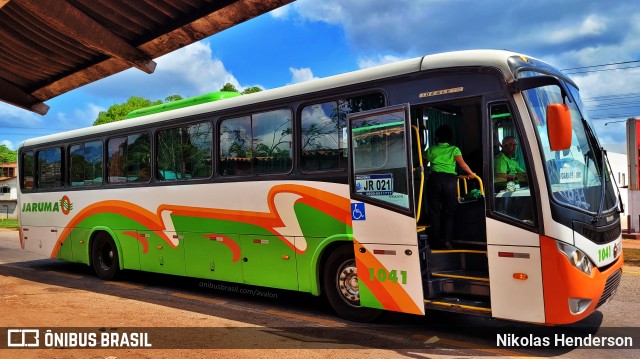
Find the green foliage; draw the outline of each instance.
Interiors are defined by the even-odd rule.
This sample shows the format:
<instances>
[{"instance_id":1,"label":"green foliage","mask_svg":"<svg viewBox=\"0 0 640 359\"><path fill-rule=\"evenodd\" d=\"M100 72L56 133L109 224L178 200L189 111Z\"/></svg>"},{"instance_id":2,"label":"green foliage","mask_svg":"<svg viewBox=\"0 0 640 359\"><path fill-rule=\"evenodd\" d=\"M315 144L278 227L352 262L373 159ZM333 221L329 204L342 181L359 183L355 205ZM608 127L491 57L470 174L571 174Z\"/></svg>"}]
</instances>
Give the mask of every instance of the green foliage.
<instances>
[{"instance_id":1,"label":"green foliage","mask_svg":"<svg viewBox=\"0 0 640 359\"><path fill-rule=\"evenodd\" d=\"M248 94L262 91L262 89L256 86L252 86L254 87L249 87L244 89L242 92L242 94Z\"/></svg>"},{"instance_id":2,"label":"green foliage","mask_svg":"<svg viewBox=\"0 0 640 359\"><path fill-rule=\"evenodd\" d=\"M17 161L17 151L10 150L6 145L0 144L0 164L15 162Z\"/></svg>"},{"instance_id":3,"label":"green foliage","mask_svg":"<svg viewBox=\"0 0 640 359\"><path fill-rule=\"evenodd\" d=\"M167 103L167 102L171 102L181 100L183 99L183 97L179 95L171 95L167 97L166 97L164 102Z\"/></svg>"},{"instance_id":4,"label":"green foliage","mask_svg":"<svg viewBox=\"0 0 640 359\"><path fill-rule=\"evenodd\" d=\"M235 92L239 92L243 94L248 94L262 91L262 89L256 86L250 87L245 88L244 90L240 92L234 85L230 83L226 83L219 91Z\"/></svg>"},{"instance_id":5,"label":"green foliage","mask_svg":"<svg viewBox=\"0 0 640 359\"><path fill-rule=\"evenodd\" d=\"M93 125L99 125L122 120L128 113L134 110L159 104L164 103L160 100L156 101L152 101L139 97L132 96L125 103L121 104L115 104L111 106L105 111L101 111Z\"/></svg>"},{"instance_id":6,"label":"green foliage","mask_svg":"<svg viewBox=\"0 0 640 359\"><path fill-rule=\"evenodd\" d=\"M220 91L235 92L239 92L235 86L230 83L226 83L220 90Z\"/></svg>"}]
</instances>

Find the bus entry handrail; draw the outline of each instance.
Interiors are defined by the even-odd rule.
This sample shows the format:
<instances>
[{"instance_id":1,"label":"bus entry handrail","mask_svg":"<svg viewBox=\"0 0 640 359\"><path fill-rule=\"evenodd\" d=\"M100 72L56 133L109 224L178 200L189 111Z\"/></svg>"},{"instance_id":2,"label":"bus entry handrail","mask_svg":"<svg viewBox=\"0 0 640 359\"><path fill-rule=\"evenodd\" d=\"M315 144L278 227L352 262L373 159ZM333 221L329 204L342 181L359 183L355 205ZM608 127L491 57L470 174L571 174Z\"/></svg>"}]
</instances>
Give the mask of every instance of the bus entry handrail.
<instances>
[{"instance_id":1,"label":"bus entry handrail","mask_svg":"<svg viewBox=\"0 0 640 359\"><path fill-rule=\"evenodd\" d=\"M457 193L458 201L461 202L460 187L460 179L464 180L463 181L464 187L464 195L468 194L468 187L467 182L468 176L464 175L459 175L461 176L457 176ZM476 174L475 173L472 179L477 180L479 184L479 188L481 195L482 193L483 198L485 194L482 179Z\"/></svg>"},{"instance_id":2,"label":"bus entry handrail","mask_svg":"<svg viewBox=\"0 0 640 359\"><path fill-rule=\"evenodd\" d=\"M422 202L424 186L425 179L424 170L422 151L420 140L419 130L417 126L413 125L411 126L414 131L416 135L417 148L419 164L418 170L420 171L420 185L416 215L416 224L419 220L421 215ZM413 168L414 172L416 172L416 168Z\"/></svg>"}]
</instances>

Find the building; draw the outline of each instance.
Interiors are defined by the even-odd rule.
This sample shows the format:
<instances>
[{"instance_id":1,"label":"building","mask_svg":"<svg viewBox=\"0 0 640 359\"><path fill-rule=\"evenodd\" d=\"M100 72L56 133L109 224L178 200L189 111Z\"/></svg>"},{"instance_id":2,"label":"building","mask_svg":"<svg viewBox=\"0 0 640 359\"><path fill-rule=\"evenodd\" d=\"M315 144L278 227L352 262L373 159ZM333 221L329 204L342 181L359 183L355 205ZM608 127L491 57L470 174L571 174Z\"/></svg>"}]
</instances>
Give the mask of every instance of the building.
<instances>
[{"instance_id":1,"label":"building","mask_svg":"<svg viewBox=\"0 0 640 359\"><path fill-rule=\"evenodd\" d=\"M608 159L611 166L612 174L619 188L622 202L625 212L620 214L623 232L628 229L627 216L630 212L629 203L629 195L628 191L629 181L629 171L628 158L626 154L621 153L607 152Z\"/></svg>"},{"instance_id":2,"label":"building","mask_svg":"<svg viewBox=\"0 0 640 359\"><path fill-rule=\"evenodd\" d=\"M13 162L13 163L0 164L0 219L13 218L17 218L17 184L18 186L17 177L17 163Z\"/></svg>"}]
</instances>

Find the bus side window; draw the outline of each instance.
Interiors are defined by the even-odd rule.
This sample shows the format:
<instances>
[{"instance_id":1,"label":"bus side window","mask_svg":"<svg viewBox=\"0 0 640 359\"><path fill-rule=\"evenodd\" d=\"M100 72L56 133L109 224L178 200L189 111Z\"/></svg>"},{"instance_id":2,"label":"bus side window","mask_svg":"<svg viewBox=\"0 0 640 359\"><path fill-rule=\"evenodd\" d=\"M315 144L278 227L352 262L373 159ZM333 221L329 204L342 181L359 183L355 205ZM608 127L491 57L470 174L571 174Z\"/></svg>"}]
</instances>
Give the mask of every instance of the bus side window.
<instances>
[{"instance_id":1,"label":"bus side window","mask_svg":"<svg viewBox=\"0 0 640 359\"><path fill-rule=\"evenodd\" d=\"M187 179L204 178L209 178L212 174L212 166L211 162L212 154L212 125L208 122L201 123L162 130L158 131L156 139L157 147L156 159L157 173L157 179L164 181L174 181Z\"/></svg>"},{"instance_id":2,"label":"bus side window","mask_svg":"<svg viewBox=\"0 0 640 359\"><path fill-rule=\"evenodd\" d=\"M34 155L33 151L23 152L22 157L20 172L20 183L22 191L32 191L34 187Z\"/></svg>"},{"instance_id":3,"label":"bus side window","mask_svg":"<svg viewBox=\"0 0 640 359\"><path fill-rule=\"evenodd\" d=\"M379 93L368 94L308 105L303 108L301 114L301 166L304 171L319 171L337 169L346 169L348 162L348 142L346 128L346 118L348 114L380 108L385 106L385 97Z\"/></svg>"},{"instance_id":4,"label":"bus side window","mask_svg":"<svg viewBox=\"0 0 640 359\"><path fill-rule=\"evenodd\" d=\"M64 187L62 157L62 149L58 147L54 147L37 151L36 155L38 167L37 176L37 187L43 189L55 189Z\"/></svg>"},{"instance_id":5,"label":"bus side window","mask_svg":"<svg viewBox=\"0 0 640 359\"><path fill-rule=\"evenodd\" d=\"M150 137L148 133L144 132L123 137L109 139L107 143L108 153L107 167L108 175L107 179L109 183L119 183L148 182L150 179Z\"/></svg>"}]
</instances>

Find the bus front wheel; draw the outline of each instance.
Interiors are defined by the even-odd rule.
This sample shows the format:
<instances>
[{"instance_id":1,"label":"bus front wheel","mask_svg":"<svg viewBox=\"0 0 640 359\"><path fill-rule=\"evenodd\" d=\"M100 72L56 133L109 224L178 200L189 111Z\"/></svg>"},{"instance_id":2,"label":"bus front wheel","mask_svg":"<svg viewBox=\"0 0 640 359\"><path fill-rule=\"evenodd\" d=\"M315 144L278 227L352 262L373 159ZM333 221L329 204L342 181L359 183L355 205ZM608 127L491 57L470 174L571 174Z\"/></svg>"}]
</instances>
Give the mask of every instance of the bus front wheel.
<instances>
[{"instance_id":1,"label":"bus front wheel","mask_svg":"<svg viewBox=\"0 0 640 359\"><path fill-rule=\"evenodd\" d=\"M381 310L363 307L360 304L360 298L356 264L354 257L353 247L348 245L344 245L339 247L330 254L326 262L323 279L323 285L326 298L331 306L337 314L346 319L359 322L369 322L375 320L382 314Z\"/></svg>"},{"instance_id":2,"label":"bus front wheel","mask_svg":"<svg viewBox=\"0 0 640 359\"><path fill-rule=\"evenodd\" d=\"M98 233L92 242L92 246L91 255L93 268L97 276L101 279L106 280L110 280L115 278L119 271L119 263L117 247L111 236L103 232L102 233Z\"/></svg>"}]
</instances>

